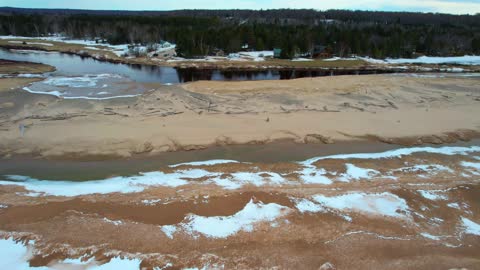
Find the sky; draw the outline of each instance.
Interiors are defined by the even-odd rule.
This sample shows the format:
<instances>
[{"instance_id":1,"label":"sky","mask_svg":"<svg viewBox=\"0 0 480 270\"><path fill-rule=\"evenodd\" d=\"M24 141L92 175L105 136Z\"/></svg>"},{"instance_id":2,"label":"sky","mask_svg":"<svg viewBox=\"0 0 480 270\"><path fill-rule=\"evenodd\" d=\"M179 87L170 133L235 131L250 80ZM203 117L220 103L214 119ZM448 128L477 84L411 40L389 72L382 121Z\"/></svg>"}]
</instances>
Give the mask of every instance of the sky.
<instances>
[{"instance_id":1,"label":"sky","mask_svg":"<svg viewBox=\"0 0 480 270\"><path fill-rule=\"evenodd\" d=\"M229 0L225 1L211 0L0 0L0 6L5 6L29 8L59 8L82 9L113 10L164 10L187 9L261 9L284 8L311 8L319 10L338 9L370 10L393 11L406 11L433 12L457 14L473 14L480 13L480 0Z\"/></svg>"}]
</instances>

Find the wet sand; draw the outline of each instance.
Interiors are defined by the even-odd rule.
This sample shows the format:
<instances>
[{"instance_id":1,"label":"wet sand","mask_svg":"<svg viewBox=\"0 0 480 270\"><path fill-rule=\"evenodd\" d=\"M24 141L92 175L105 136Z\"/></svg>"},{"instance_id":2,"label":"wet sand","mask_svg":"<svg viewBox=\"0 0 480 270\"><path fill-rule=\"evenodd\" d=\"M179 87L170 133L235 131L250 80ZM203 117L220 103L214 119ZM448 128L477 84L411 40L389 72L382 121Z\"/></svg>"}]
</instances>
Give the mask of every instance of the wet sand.
<instances>
[{"instance_id":1,"label":"wet sand","mask_svg":"<svg viewBox=\"0 0 480 270\"><path fill-rule=\"evenodd\" d=\"M2 238L35 239L33 255L29 259L31 266L60 265L65 258L93 258L101 264L116 256L132 259L137 258L146 269L165 266L169 269L198 268L258 269L275 267L281 269L316 269L330 265L336 269L423 269L454 268L478 269L480 265L478 257L480 232L475 229L480 220L479 185L480 166L476 169L465 166L466 162L479 164L480 150L463 153L470 147L458 149L457 155L444 147L437 153L417 152L400 156L395 155L384 158L333 157L312 161L317 174L323 171L332 183L307 183L297 173L304 165L297 163L252 163L201 165L184 165L166 170L170 172L199 169L223 173L222 178L227 179L237 173L253 172L277 173L289 181L257 185L247 184L232 190L208 182L211 176L188 180L188 183L177 187L151 186L140 192L126 193L90 194L74 196L30 195L14 183L0 186L0 229ZM249 222L246 206L255 213L265 207L281 206L284 210L272 219ZM249 224L224 236L218 232L231 228L230 218ZM348 164L353 164L357 169L368 173L351 172ZM343 207L342 199L351 196Z\"/></svg>"}]
</instances>

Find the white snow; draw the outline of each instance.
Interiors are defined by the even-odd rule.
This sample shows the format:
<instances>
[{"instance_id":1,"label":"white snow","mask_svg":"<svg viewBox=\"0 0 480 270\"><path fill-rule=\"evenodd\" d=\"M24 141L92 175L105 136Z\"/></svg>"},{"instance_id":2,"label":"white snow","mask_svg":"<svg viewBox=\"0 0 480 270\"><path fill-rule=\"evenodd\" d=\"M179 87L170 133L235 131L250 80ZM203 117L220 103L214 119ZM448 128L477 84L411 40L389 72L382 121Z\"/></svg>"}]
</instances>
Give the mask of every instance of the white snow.
<instances>
[{"instance_id":1,"label":"white snow","mask_svg":"<svg viewBox=\"0 0 480 270\"><path fill-rule=\"evenodd\" d=\"M318 161L328 159L371 159L394 158L398 158L404 156L410 155L416 153L428 153L448 155L467 155L468 153L480 151L480 146L460 147L452 147L447 146L438 148L432 147L422 147L402 148L383 152L375 153L364 153L342 154L317 157L298 163L304 165L310 165Z\"/></svg>"},{"instance_id":2,"label":"white snow","mask_svg":"<svg viewBox=\"0 0 480 270\"><path fill-rule=\"evenodd\" d=\"M299 174L301 180L306 184L323 184L327 185L332 183L332 180L325 176L326 173L327 175L327 171L323 169L318 169L313 165L305 165L305 166L302 171L298 171L297 173Z\"/></svg>"},{"instance_id":3,"label":"white snow","mask_svg":"<svg viewBox=\"0 0 480 270\"><path fill-rule=\"evenodd\" d=\"M28 251L27 247L20 243L16 243L13 239L9 238L10 239L0 239L0 269L21 270L34 269L29 266L28 260L31 256ZM34 268L41 270L47 269L49 268L43 267L41 268Z\"/></svg>"},{"instance_id":4,"label":"white snow","mask_svg":"<svg viewBox=\"0 0 480 270\"><path fill-rule=\"evenodd\" d=\"M100 48L91 46L86 46L85 49L94 50L102 50Z\"/></svg>"},{"instance_id":5,"label":"white snow","mask_svg":"<svg viewBox=\"0 0 480 270\"><path fill-rule=\"evenodd\" d=\"M136 270L140 269L141 260L137 259L122 259L118 257L114 257L107 263L100 265L92 259L82 263L80 259L68 259L52 263L50 266L38 267L32 267L29 265L29 261L32 257L32 252L29 247L19 242L15 242L12 238L7 239L0 239L0 269L11 270L44 270L67 269L77 269L100 270L115 270L119 269L126 270Z\"/></svg>"},{"instance_id":6,"label":"white snow","mask_svg":"<svg viewBox=\"0 0 480 270\"><path fill-rule=\"evenodd\" d=\"M347 169L345 173L340 175L339 180L345 182L349 182L347 181L354 180L367 179L380 174L380 172L372 169L367 169L358 167L352 164L347 163L345 165Z\"/></svg>"},{"instance_id":7,"label":"white snow","mask_svg":"<svg viewBox=\"0 0 480 270\"><path fill-rule=\"evenodd\" d=\"M261 222L272 222L278 218L286 214L291 210L287 207L283 206L274 203L264 204L261 202L255 204L252 199L242 210L231 216L203 217L204 216L191 215L186 218L186 222L181 227L187 232L193 235L199 233L208 237L217 238L225 238L242 231L252 232L255 224Z\"/></svg>"},{"instance_id":8,"label":"white snow","mask_svg":"<svg viewBox=\"0 0 480 270\"><path fill-rule=\"evenodd\" d=\"M443 194L441 193L445 193L445 191L439 190L418 190L419 193L425 198L431 200L448 200L448 196L447 194Z\"/></svg>"},{"instance_id":9,"label":"white snow","mask_svg":"<svg viewBox=\"0 0 480 270\"><path fill-rule=\"evenodd\" d=\"M256 61L265 61L266 56L267 57L273 57L275 52L271 51L244 51L236 53L231 53L225 58L223 59L227 59L231 61L247 61L251 60ZM216 57L220 60L221 58ZM208 57L205 59L204 60L208 59Z\"/></svg>"},{"instance_id":10,"label":"white snow","mask_svg":"<svg viewBox=\"0 0 480 270\"><path fill-rule=\"evenodd\" d=\"M460 163L460 165L466 168L468 168L468 170L467 170L471 175L480 176L480 163L474 162L466 162L464 161ZM466 174L464 175L467 177L470 175Z\"/></svg>"},{"instance_id":11,"label":"white snow","mask_svg":"<svg viewBox=\"0 0 480 270\"><path fill-rule=\"evenodd\" d=\"M0 185L15 185L22 186L28 190L40 194L56 196L77 196L90 194L125 193L141 192L148 186L157 186L176 187L188 184L183 178L200 178L213 174L203 170L196 169L192 170L179 171L168 174L161 172L155 172L143 173L137 176L127 177L115 177L103 180L99 180L82 182L58 181L40 180L22 176L7 176L6 179L12 181L0 181Z\"/></svg>"},{"instance_id":12,"label":"white snow","mask_svg":"<svg viewBox=\"0 0 480 270\"><path fill-rule=\"evenodd\" d=\"M480 65L480 56L466 55L465 56L449 57L442 57L422 56L415 59L407 59L403 58L397 59L386 59L386 63L401 64L409 63L416 64L452 64L475 65Z\"/></svg>"},{"instance_id":13,"label":"white snow","mask_svg":"<svg viewBox=\"0 0 480 270\"><path fill-rule=\"evenodd\" d=\"M454 171L450 168L449 167L437 164L425 165L427 164L418 164L420 165L416 165L408 167L404 167L394 170L395 172L397 171L413 173L420 173L424 172L428 174L438 174L439 172L443 172L454 173Z\"/></svg>"},{"instance_id":14,"label":"white snow","mask_svg":"<svg viewBox=\"0 0 480 270\"><path fill-rule=\"evenodd\" d=\"M323 59L321 60L324 61L336 61L343 60L348 61L357 60L359 59L354 57L350 58L345 58L335 57L331 57L333 58Z\"/></svg>"},{"instance_id":15,"label":"white snow","mask_svg":"<svg viewBox=\"0 0 480 270\"><path fill-rule=\"evenodd\" d=\"M211 166L220 164L239 163L238 161L232 160L228 160L218 159L216 160L201 161L182 163L168 166L170 167L187 166Z\"/></svg>"},{"instance_id":16,"label":"white snow","mask_svg":"<svg viewBox=\"0 0 480 270\"><path fill-rule=\"evenodd\" d=\"M325 209L319 204L313 202L307 199L294 199L295 203L295 207L302 213L310 212L311 213L325 212Z\"/></svg>"},{"instance_id":17,"label":"white snow","mask_svg":"<svg viewBox=\"0 0 480 270\"><path fill-rule=\"evenodd\" d=\"M58 35L53 36L43 37L33 37L11 36L0 36L0 39L11 39L24 40L29 44L33 44L37 43L37 45L53 46L53 44L47 45L48 43L29 42L25 40L41 40L56 42L60 42L70 44L84 45L86 49L97 50L106 50L110 51L118 56L122 56L129 53L129 46L134 46L135 49L142 53L147 53L147 46L136 44L127 44L113 45L106 43L98 43L94 40L83 40L71 39ZM177 45L166 42L162 44L152 44L152 46L155 50L149 54L157 53L161 53L170 50L175 49ZM21 43L24 41L8 41L13 42ZM101 49L95 46L101 46L104 48Z\"/></svg>"},{"instance_id":18,"label":"white snow","mask_svg":"<svg viewBox=\"0 0 480 270\"><path fill-rule=\"evenodd\" d=\"M208 181L226 189L237 189L245 185L263 186L269 184L273 185L276 184L276 185L284 183L286 180L282 176L277 173L271 172L239 172L235 173L232 173L231 176L223 177L218 176Z\"/></svg>"},{"instance_id":19,"label":"white snow","mask_svg":"<svg viewBox=\"0 0 480 270\"><path fill-rule=\"evenodd\" d=\"M45 76L42 74L18 74L17 77L24 78L42 78Z\"/></svg>"},{"instance_id":20,"label":"white snow","mask_svg":"<svg viewBox=\"0 0 480 270\"><path fill-rule=\"evenodd\" d=\"M290 61L297 62L307 62L314 61L313 59L307 58L295 58Z\"/></svg>"},{"instance_id":21,"label":"white snow","mask_svg":"<svg viewBox=\"0 0 480 270\"><path fill-rule=\"evenodd\" d=\"M22 89L30 93L35 94L42 94L55 96L59 98L68 99L76 99L97 100L107 100L121 98L130 98L139 96L142 94L128 95L121 95L109 97L95 97L83 96L67 97L63 95L65 94L59 91L35 91L31 89L28 87L23 87Z\"/></svg>"},{"instance_id":22,"label":"white snow","mask_svg":"<svg viewBox=\"0 0 480 270\"><path fill-rule=\"evenodd\" d=\"M480 175L480 163L472 162L466 162L464 161L460 163L462 167L463 166L464 167L474 169L470 171L471 173L476 175Z\"/></svg>"},{"instance_id":23,"label":"white snow","mask_svg":"<svg viewBox=\"0 0 480 270\"><path fill-rule=\"evenodd\" d=\"M120 220L111 220L107 218L104 217L103 220L108 223L110 223L117 226L121 225L124 223Z\"/></svg>"},{"instance_id":24,"label":"white snow","mask_svg":"<svg viewBox=\"0 0 480 270\"><path fill-rule=\"evenodd\" d=\"M177 231L177 227L174 225L163 225L165 226L161 226L161 230L165 233L168 238L173 239L173 236L176 231Z\"/></svg>"},{"instance_id":25,"label":"white snow","mask_svg":"<svg viewBox=\"0 0 480 270\"><path fill-rule=\"evenodd\" d=\"M432 240L436 240L437 241L442 239L442 237L429 234L430 233L420 233L420 235L424 237Z\"/></svg>"},{"instance_id":26,"label":"white snow","mask_svg":"<svg viewBox=\"0 0 480 270\"><path fill-rule=\"evenodd\" d=\"M114 79L121 79L122 77L116 74L88 74L78 77L49 77L41 83L54 86L65 87L80 88L93 87L97 86L99 80L109 79L113 78Z\"/></svg>"},{"instance_id":27,"label":"white snow","mask_svg":"<svg viewBox=\"0 0 480 270\"><path fill-rule=\"evenodd\" d=\"M427 56L423 56L416 58L400 58L396 59L388 58L384 60L370 58L368 57L359 57L357 58L368 62L378 64L450 64L473 65L480 65L480 56L470 55L463 56L441 57ZM459 72L459 69L454 69L450 70L445 70L448 71L455 72Z\"/></svg>"},{"instance_id":28,"label":"white snow","mask_svg":"<svg viewBox=\"0 0 480 270\"><path fill-rule=\"evenodd\" d=\"M462 224L465 230L465 233L468 234L476 235L480 236L480 224L476 223L469 219L464 217L462 217L461 220L462 220Z\"/></svg>"},{"instance_id":29,"label":"white snow","mask_svg":"<svg viewBox=\"0 0 480 270\"><path fill-rule=\"evenodd\" d=\"M317 195L313 196L313 200L326 207L338 210L349 210L393 217L401 217L405 216L398 211L408 212L408 206L405 200L393 194L386 192L383 193L352 193L331 197L327 197L323 195Z\"/></svg>"},{"instance_id":30,"label":"white snow","mask_svg":"<svg viewBox=\"0 0 480 270\"><path fill-rule=\"evenodd\" d=\"M461 210L460 204L456 202L455 203L451 203L447 204L448 207L456 209Z\"/></svg>"},{"instance_id":31,"label":"white snow","mask_svg":"<svg viewBox=\"0 0 480 270\"><path fill-rule=\"evenodd\" d=\"M145 205L155 205L161 202L163 200L159 199L154 199L150 200L142 200L141 202Z\"/></svg>"},{"instance_id":32,"label":"white snow","mask_svg":"<svg viewBox=\"0 0 480 270\"><path fill-rule=\"evenodd\" d=\"M68 87L79 88L92 87L96 86L96 81L90 78L84 77L74 77L70 78L60 77L52 77L43 81L44 84L48 84L53 86Z\"/></svg>"}]
</instances>

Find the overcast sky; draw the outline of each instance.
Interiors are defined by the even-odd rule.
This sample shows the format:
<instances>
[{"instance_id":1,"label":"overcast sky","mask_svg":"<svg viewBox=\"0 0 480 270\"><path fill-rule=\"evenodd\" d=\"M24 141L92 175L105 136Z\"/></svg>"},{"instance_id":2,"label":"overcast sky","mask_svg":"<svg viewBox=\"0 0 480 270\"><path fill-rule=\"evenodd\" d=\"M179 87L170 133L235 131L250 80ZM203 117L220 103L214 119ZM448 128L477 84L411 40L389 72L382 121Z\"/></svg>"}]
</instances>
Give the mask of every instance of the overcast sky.
<instances>
[{"instance_id":1,"label":"overcast sky","mask_svg":"<svg viewBox=\"0 0 480 270\"><path fill-rule=\"evenodd\" d=\"M321 10L332 9L349 9L372 10L436 12L459 14L473 14L480 13L480 0L229 0L225 1L207 0L0 0L0 6L6 6L32 8L60 8L83 9L124 10L163 10L186 9L260 9L283 8L312 8Z\"/></svg>"}]
</instances>

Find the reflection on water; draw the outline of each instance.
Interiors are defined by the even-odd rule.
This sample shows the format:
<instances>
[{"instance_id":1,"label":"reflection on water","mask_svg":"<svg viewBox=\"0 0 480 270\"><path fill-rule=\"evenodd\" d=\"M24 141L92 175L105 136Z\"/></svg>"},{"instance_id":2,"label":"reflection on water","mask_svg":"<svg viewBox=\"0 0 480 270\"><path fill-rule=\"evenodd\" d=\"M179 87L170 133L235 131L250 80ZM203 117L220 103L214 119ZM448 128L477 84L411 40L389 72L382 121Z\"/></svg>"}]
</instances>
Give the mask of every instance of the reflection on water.
<instances>
[{"instance_id":1,"label":"reflection on water","mask_svg":"<svg viewBox=\"0 0 480 270\"><path fill-rule=\"evenodd\" d=\"M310 77L341 75L358 75L390 72L392 71L368 70L361 70L297 69L288 68L282 69L249 70L241 69L230 69L226 70L212 69L186 68L177 68L161 66L153 66L134 64L118 64L106 62L102 62L89 57L57 53L39 52L25 51L27 52L12 51L0 49L0 58L10 60L38 62L54 66L58 69L50 75L55 76L82 76L86 74L118 74L137 82L155 82L167 84L172 84L203 80L230 81L253 80L280 80Z\"/></svg>"}]
</instances>

